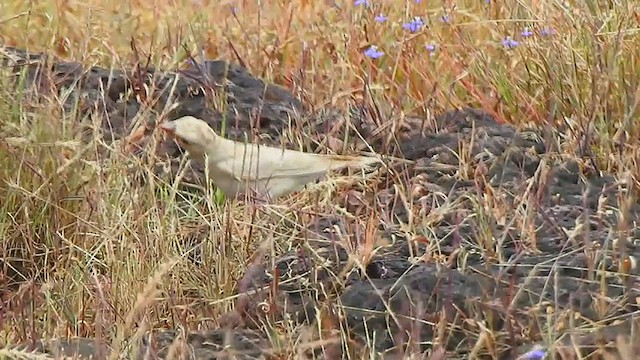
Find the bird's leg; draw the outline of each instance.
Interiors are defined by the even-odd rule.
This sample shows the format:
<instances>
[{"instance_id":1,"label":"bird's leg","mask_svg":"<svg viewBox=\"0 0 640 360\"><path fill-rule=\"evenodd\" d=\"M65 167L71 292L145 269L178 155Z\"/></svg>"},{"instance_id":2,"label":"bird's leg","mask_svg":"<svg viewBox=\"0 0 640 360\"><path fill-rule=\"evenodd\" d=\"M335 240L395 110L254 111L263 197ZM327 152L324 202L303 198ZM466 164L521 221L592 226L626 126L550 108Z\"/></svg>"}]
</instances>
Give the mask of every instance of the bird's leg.
<instances>
[{"instance_id":1,"label":"bird's leg","mask_svg":"<svg viewBox=\"0 0 640 360\"><path fill-rule=\"evenodd\" d=\"M234 200L238 201L245 202L248 200L249 196L246 192L239 192L235 194Z\"/></svg>"},{"instance_id":2,"label":"bird's leg","mask_svg":"<svg viewBox=\"0 0 640 360\"><path fill-rule=\"evenodd\" d=\"M270 202L270 198L268 194L264 194L257 191L258 190L251 189L251 193L250 198L256 203L261 204L259 205L264 205Z\"/></svg>"},{"instance_id":3,"label":"bird's leg","mask_svg":"<svg viewBox=\"0 0 640 360\"><path fill-rule=\"evenodd\" d=\"M254 189L248 187L248 191L242 192L237 193L235 198L237 201L241 201L246 203L250 200L255 203L260 204L265 204L269 203L270 198L266 195L261 193Z\"/></svg>"}]
</instances>

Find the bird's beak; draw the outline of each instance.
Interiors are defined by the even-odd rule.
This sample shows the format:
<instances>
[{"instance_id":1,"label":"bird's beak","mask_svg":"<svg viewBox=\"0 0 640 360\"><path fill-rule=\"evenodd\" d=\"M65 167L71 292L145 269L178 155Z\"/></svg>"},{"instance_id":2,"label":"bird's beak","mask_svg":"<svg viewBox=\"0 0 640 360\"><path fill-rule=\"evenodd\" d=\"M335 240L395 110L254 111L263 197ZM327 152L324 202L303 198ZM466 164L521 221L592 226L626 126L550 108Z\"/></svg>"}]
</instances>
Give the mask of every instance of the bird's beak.
<instances>
[{"instance_id":1,"label":"bird's beak","mask_svg":"<svg viewBox=\"0 0 640 360\"><path fill-rule=\"evenodd\" d=\"M176 124L172 122L165 122L161 124L160 123L159 128L162 130L168 135L172 137L175 137L176 135Z\"/></svg>"}]
</instances>

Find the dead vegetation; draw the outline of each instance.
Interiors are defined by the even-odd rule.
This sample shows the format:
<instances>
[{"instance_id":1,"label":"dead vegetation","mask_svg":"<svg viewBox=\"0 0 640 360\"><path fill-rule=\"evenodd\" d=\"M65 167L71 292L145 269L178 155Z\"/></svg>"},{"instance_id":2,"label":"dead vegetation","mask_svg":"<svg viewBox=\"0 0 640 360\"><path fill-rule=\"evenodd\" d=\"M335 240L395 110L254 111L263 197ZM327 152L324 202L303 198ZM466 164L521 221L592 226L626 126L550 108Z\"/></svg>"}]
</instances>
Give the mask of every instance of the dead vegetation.
<instances>
[{"instance_id":1,"label":"dead vegetation","mask_svg":"<svg viewBox=\"0 0 640 360\"><path fill-rule=\"evenodd\" d=\"M633 359L637 352L635 328L638 293L638 125L638 5L631 2L497 2L463 1L436 5L428 2L264 2L261 9L251 2L178 1L165 4L139 1L117 6L99 0L87 2L11 2L0 5L0 26L3 44L0 80L0 195L2 357L33 359L59 356L59 346L81 356L152 358L226 358L371 358L488 359L541 358L534 346L561 359ZM203 176L197 164L189 167L175 143L163 141L155 125L182 115L200 116L224 136L315 152L350 154L371 150L388 157L386 170L370 175L335 176L272 204L228 201Z\"/></svg>"}]
</instances>

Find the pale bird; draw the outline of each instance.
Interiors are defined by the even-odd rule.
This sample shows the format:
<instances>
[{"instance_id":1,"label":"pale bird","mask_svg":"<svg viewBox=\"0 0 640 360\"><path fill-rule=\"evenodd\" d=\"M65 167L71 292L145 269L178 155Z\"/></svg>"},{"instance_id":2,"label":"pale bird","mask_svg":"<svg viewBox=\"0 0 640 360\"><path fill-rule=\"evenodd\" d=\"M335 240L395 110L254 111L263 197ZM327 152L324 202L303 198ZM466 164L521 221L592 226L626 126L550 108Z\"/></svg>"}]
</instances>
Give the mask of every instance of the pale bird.
<instances>
[{"instance_id":1,"label":"pale bird","mask_svg":"<svg viewBox=\"0 0 640 360\"><path fill-rule=\"evenodd\" d=\"M307 184L319 179L330 171L342 169L346 167L365 167L382 161L378 157L329 155L309 153L292 150L235 141L221 137L204 121L191 116L185 116L173 121L162 123L159 127L183 148L193 160L203 162L206 157L208 163L209 179L229 197L236 197L246 191L247 187L273 199L302 189Z\"/></svg>"}]
</instances>

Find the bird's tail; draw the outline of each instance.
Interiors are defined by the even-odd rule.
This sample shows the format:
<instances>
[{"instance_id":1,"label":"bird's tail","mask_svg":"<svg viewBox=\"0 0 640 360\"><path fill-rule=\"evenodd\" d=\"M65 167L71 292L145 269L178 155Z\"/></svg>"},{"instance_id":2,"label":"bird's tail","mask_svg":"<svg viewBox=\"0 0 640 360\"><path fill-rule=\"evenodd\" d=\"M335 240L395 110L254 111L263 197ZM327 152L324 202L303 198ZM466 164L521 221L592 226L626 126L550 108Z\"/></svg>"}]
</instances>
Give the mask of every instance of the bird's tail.
<instances>
[{"instance_id":1,"label":"bird's tail","mask_svg":"<svg viewBox=\"0 0 640 360\"><path fill-rule=\"evenodd\" d=\"M356 156L334 155L329 155L331 159L330 161L331 163L330 168L333 170L337 170L348 167L355 167L366 168L378 163L383 163L382 159L376 156Z\"/></svg>"},{"instance_id":2,"label":"bird's tail","mask_svg":"<svg viewBox=\"0 0 640 360\"><path fill-rule=\"evenodd\" d=\"M383 163L382 159L376 156L360 156L357 162L358 165L365 166L374 165L379 163Z\"/></svg>"}]
</instances>

